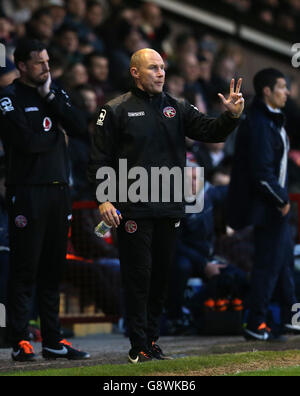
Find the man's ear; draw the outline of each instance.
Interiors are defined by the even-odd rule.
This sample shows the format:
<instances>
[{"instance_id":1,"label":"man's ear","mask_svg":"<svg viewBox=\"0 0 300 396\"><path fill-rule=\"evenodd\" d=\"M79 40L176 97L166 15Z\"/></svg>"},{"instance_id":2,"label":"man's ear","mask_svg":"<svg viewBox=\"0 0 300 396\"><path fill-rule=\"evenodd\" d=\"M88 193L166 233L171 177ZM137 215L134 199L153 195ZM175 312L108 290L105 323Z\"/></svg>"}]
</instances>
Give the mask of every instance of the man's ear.
<instances>
[{"instance_id":1,"label":"man's ear","mask_svg":"<svg viewBox=\"0 0 300 396\"><path fill-rule=\"evenodd\" d=\"M25 72L27 71L27 67L25 63L21 61L19 62L18 63L18 67L21 72Z\"/></svg>"},{"instance_id":2,"label":"man's ear","mask_svg":"<svg viewBox=\"0 0 300 396\"><path fill-rule=\"evenodd\" d=\"M135 67L131 67L130 70L130 72L133 78L135 78L135 79L139 77L139 73L137 68Z\"/></svg>"},{"instance_id":3,"label":"man's ear","mask_svg":"<svg viewBox=\"0 0 300 396\"><path fill-rule=\"evenodd\" d=\"M263 88L263 95L267 97L271 97L270 96L272 92L270 88L270 87L267 86Z\"/></svg>"}]
</instances>

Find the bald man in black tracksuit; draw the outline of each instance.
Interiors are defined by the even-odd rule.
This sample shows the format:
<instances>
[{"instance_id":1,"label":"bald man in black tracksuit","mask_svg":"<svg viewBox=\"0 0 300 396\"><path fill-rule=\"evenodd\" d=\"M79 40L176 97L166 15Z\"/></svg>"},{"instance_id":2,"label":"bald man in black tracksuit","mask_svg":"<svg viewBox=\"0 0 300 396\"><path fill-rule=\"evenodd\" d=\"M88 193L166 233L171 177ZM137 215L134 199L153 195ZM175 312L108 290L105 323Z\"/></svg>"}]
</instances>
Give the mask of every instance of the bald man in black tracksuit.
<instances>
[{"instance_id":1,"label":"bald man in black tracksuit","mask_svg":"<svg viewBox=\"0 0 300 396\"><path fill-rule=\"evenodd\" d=\"M176 167L182 170L185 165L185 136L198 140L210 142L224 141L237 125L239 116L243 110L243 99L239 91L241 80L235 93L233 80L231 87L231 95L228 101L223 98L228 110L217 119L212 119L202 114L193 106L184 101L179 101L162 92L165 74L163 60L157 52L147 49L133 55L131 66L131 73L136 82L136 87L130 92L110 102L101 110L98 122L98 129L94 137L89 173L90 180L97 186L100 180L96 180L96 172L106 165L116 170L118 176L119 159L126 159L128 168L139 167L145 169L150 178L151 169L164 166L169 169ZM117 198L114 208L111 202L101 202L100 211L106 222L118 227L118 235L122 280L125 293L126 317L132 349L129 353L129 361L135 363L153 358L162 359L164 355L156 343L159 336L159 323L166 295L166 288L176 240L176 228L184 214L184 204L175 200L171 190L171 202L163 202L161 196L158 202L151 201L151 186L149 186L148 202L123 202ZM122 218L117 216L116 209L120 210ZM128 180L128 190L134 181Z\"/></svg>"},{"instance_id":2,"label":"bald man in black tracksuit","mask_svg":"<svg viewBox=\"0 0 300 396\"><path fill-rule=\"evenodd\" d=\"M70 359L82 357L69 345L62 345L58 318L59 308L59 284L65 260L68 230L71 218L71 205L68 184L68 161L65 129L70 134L81 134L85 129L85 121L77 110L72 106L66 93L54 86L51 82L48 66L48 53L42 44L26 40L24 47L17 48L15 56L22 76L0 92L0 109L1 137L5 148L7 194L9 215L9 225L11 256L11 269L8 302L8 337L14 349L12 354L13 360L24 361L33 360L35 356L29 341L28 326L30 301L34 287L36 287L43 342L43 357L48 358L65 357Z\"/></svg>"}]
</instances>

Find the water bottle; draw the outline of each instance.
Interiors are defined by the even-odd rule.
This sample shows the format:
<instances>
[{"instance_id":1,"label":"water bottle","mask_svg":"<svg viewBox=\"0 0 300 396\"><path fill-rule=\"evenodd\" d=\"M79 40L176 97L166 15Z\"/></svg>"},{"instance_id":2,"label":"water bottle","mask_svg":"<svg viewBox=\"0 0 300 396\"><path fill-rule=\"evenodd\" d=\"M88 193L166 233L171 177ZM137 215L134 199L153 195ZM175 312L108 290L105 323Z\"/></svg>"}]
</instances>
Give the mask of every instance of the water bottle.
<instances>
[{"instance_id":1,"label":"water bottle","mask_svg":"<svg viewBox=\"0 0 300 396\"><path fill-rule=\"evenodd\" d=\"M97 236L102 238L103 237L104 237L107 232L113 227L107 224L106 224L104 220L103 220L96 226L94 231ZM120 211L118 209L117 211L117 215L120 215Z\"/></svg>"}]
</instances>

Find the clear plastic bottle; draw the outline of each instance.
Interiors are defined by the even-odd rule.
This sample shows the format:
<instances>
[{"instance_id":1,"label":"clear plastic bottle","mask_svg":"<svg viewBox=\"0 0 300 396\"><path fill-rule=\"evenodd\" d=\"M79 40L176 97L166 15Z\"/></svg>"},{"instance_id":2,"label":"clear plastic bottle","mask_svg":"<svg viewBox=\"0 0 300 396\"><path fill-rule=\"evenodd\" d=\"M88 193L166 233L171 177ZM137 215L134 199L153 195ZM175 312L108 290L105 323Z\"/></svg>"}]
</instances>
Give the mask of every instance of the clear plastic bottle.
<instances>
[{"instance_id":1,"label":"clear plastic bottle","mask_svg":"<svg viewBox=\"0 0 300 396\"><path fill-rule=\"evenodd\" d=\"M96 226L94 231L97 236L101 238L105 236L105 234L113 227L106 224L104 220L103 220ZM117 215L119 215L121 214L119 210L117 210Z\"/></svg>"}]
</instances>

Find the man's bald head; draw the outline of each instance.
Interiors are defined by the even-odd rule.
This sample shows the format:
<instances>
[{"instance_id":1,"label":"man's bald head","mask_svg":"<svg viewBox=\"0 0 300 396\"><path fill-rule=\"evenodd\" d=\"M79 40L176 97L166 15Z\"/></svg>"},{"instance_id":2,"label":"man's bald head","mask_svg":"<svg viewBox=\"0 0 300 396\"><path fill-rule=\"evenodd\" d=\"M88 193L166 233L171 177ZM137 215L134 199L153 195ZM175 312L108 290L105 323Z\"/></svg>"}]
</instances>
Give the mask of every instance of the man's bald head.
<instances>
[{"instance_id":1,"label":"man's bald head","mask_svg":"<svg viewBox=\"0 0 300 396\"><path fill-rule=\"evenodd\" d=\"M131 59L130 68L134 67L139 68L143 63L147 61L147 58L151 57L156 57L162 59L159 53L153 49L145 48L146 49L142 49L134 53Z\"/></svg>"},{"instance_id":2,"label":"man's bald head","mask_svg":"<svg viewBox=\"0 0 300 396\"><path fill-rule=\"evenodd\" d=\"M147 48L138 51L134 53L131 59L130 70L131 74L135 80L137 87L144 91L148 92L151 95L156 94L162 92L165 79L165 65L163 60L159 53L152 49Z\"/></svg>"}]
</instances>

